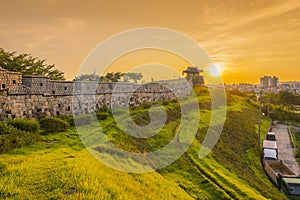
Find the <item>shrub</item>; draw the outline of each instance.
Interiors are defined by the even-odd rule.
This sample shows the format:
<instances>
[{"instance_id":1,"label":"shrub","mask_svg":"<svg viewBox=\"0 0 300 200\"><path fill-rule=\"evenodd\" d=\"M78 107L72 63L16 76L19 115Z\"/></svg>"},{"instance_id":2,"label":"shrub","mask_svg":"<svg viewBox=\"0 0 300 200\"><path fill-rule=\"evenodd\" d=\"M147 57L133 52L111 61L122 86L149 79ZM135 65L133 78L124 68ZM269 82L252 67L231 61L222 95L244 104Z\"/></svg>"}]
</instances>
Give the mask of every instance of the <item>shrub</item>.
<instances>
[{"instance_id":1,"label":"shrub","mask_svg":"<svg viewBox=\"0 0 300 200\"><path fill-rule=\"evenodd\" d=\"M169 105L169 101L164 101L163 100L162 105Z\"/></svg>"},{"instance_id":2,"label":"shrub","mask_svg":"<svg viewBox=\"0 0 300 200\"><path fill-rule=\"evenodd\" d=\"M80 116L76 116L75 115L74 120L76 126L80 126L87 125L91 123L91 116L89 115L78 115Z\"/></svg>"},{"instance_id":3,"label":"shrub","mask_svg":"<svg viewBox=\"0 0 300 200\"><path fill-rule=\"evenodd\" d=\"M72 116L59 116L59 118L65 121L71 126L75 126L74 119L74 117Z\"/></svg>"},{"instance_id":4,"label":"shrub","mask_svg":"<svg viewBox=\"0 0 300 200\"><path fill-rule=\"evenodd\" d=\"M177 99L172 99L171 102L174 103L178 103L178 99L176 98ZM188 100L188 97L183 97L183 100Z\"/></svg>"},{"instance_id":5,"label":"shrub","mask_svg":"<svg viewBox=\"0 0 300 200\"><path fill-rule=\"evenodd\" d=\"M145 109L149 109L153 104L149 102L144 102L146 103L142 104L143 108Z\"/></svg>"},{"instance_id":6,"label":"shrub","mask_svg":"<svg viewBox=\"0 0 300 200\"><path fill-rule=\"evenodd\" d=\"M1 121L0 122L0 135L9 134L10 130L9 132L9 127L8 126L5 122Z\"/></svg>"},{"instance_id":7,"label":"shrub","mask_svg":"<svg viewBox=\"0 0 300 200\"><path fill-rule=\"evenodd\" d=\"M32 133L38 133L39 129L39 123L36 121L35 121L28 119L12 119L14 120L10 120L9 119L8 124L11 125L16 128L20 130Z\"/></svg>"},{"instance_id":8,"label":"shrub","mask_svg":"<svg viewBox=\"0 0 300 200\"><path fill-rule=\"evenodd\" d=\"M105 106L104 106L100 108L99 111L100 112L104 112L111 113L111 109L109 107Z\"/></svg>"},{"instance_id":9,"label":"shrub","mask_svg":"<svg viewBox=\"0 0 300 200\"><path fill-rule=\"evenodd\" d=\"M7 124L3 122L0 122L0 153L6 153L10 151L10 150L14 148L18 148L23 146L27 146L34 142L38 139L38 134L34 133L31 133L20 130L16 128L11 125Z\"/></svg>"},{"instance_id":10,"label":"shrub","mask_svg":"<svg viewBox=\"0 0 300 200\"><path fill-rule=\"evenodd\" d=\"M97 111L96 116L98 120L103 120L108 119L106 118L110 115L106 112L98 112Z\"/></svg>"},{"instance_id":11,"label":"shrub","mask_svg":"<svg viewBox=\"0 0 300 200\"><path fill-rule=\"evenodd\" d=\"M55 117L45 117L40 120L41 129L42 128L47 132L60 132L68 130L69 124L68 126L67 122L59 118Z\"/></svg>"},{"instance_id":12,"label":"shrub","mask_svg":"<svg viewBox=\"0 0 300 200\"><path fill-rule=\"evenodd\" d=\"M6 134L7 126L4 122L0 121L0 135L5 134Z\"/></svg>"}]
</instances>

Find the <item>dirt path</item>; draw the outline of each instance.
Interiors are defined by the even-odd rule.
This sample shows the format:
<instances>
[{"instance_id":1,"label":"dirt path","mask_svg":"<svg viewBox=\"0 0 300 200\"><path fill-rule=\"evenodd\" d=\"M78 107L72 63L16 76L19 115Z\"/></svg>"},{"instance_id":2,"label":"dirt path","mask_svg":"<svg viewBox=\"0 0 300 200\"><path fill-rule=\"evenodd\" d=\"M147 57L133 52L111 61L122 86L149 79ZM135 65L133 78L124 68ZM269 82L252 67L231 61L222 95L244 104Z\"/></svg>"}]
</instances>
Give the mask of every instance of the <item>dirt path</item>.
<instances>
[{"instance_id":1,"label":"dirt path","mask_svg":"<svg viewBox=\"0 0 300 200\"><path fill-rule=\"evenodd\" d=\"M288 135L287 125L283 125L279 124L275 129L274 127L272 131L275 132L277 141L278 151L278 159L281 159L294 173L299 174L299 168L298 164L295 159L294 154L294 150L290 142L289 133Z\"/></svg>"}]
</instances>

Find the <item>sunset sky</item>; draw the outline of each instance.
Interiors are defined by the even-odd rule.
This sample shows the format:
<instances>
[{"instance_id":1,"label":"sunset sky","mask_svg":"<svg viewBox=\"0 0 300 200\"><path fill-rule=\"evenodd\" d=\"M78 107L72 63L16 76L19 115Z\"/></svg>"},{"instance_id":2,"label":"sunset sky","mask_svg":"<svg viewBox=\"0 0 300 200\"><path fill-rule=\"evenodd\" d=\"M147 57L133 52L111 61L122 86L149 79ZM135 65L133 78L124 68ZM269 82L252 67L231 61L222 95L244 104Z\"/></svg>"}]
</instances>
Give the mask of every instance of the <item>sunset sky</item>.
<instances>
[{"instance_id":1,"label":"sunset sky","mask_svg":"<svg viewBox=\"0 0 300 200\"><path fill-rule=\"evenodd\" d=\"M159 27L171 29L182 33L197 41L199 45L203 47L221 71L224 83L244 82L258 83L261 75L274 75L279 77L280 81L300 80L300 1L296 0L292 1L258 0L249 1L245 0L213 0L177 1L173 0L155 1L130 0L120 1L75 1L67 0L61 1L57 0L33 1L0 0L1 5L0 20L0 46L6 50L22 53L29 53L42 59L46 59L48 64L54 64L65 73L67 79L73 79L82 63L92 49L111 36L130 29L148 27ZM139 56L139 52L120 59L117 63L120 71L124 70L127 65L151 62L150 57L161 53L148 51ZM187 67L184 62L178 61L174 58L173 63L166 60L166 63L183 70ZM158 76L164 78L163 73L156 69ZM163 59L171 56L160 56L160 62L164 63ZM139 58L138 61L131 62L135 58Z\"/></svg>"}]
</instances>

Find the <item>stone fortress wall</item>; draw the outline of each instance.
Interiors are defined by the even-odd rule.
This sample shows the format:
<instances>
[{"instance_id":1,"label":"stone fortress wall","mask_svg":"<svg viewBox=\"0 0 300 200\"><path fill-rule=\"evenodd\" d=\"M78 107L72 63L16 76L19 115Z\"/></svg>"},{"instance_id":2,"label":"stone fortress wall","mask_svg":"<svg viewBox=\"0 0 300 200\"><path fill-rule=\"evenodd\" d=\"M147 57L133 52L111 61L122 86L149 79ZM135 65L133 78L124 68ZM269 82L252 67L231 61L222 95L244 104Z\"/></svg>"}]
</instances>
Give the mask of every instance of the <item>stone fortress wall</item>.
<instances>
[{"instance_id":1,"label":"stone fortress wall","mask_svg":"<svg viewBox=\"0 0 300 200\"><path fill-rule=\"evenodd\" d=\"M47 116L58 116L63 115L70 116L74 114L80 114L91 113L103 107L119 106L137 106L147 102L159 102L189 95L191 91L190 83L184 80L172 80L159 82L154 82L146 84L138 84L125 82L111 83L61 81L52 80L48 77L40 76L24 76L20 73L8 71L0 68L0 120L6 120L10 118L39 118Z\"/></svg>"},{"instance_id":2,"label":"stone fortress wall","mask_svg":"<svg viewBox=\"0 0 300 200\"><path fill-rule=\"evenodd\" d=\"M10 72L0 67L0 90L13 89L21 85L22 83L22 74L17 72Z\"/></svg>"}]
</instances>

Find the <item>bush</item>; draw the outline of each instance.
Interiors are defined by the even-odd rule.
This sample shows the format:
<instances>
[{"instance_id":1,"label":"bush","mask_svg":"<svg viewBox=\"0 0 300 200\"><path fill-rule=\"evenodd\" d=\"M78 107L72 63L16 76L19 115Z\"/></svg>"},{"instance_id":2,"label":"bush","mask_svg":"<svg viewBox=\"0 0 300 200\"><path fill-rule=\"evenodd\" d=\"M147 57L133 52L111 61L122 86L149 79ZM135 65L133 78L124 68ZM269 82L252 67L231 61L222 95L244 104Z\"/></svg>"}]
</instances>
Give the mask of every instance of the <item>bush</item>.
<instances>
[{"instance_id":1,"label":"bush","mask_svg":"<svg viewBox=\"0 0 300 200\"><path fill-rule=\"evenodd\" d=\"M142 105L144 109L149 109L153 104L154 103L146 102L143 104Z\"/></svg>"},{"instance_id":2,"label":"bush","mask_svg":"<svg viewBox=\"0 0 300 200\"><path fill-rule=\"evenodd\" d=\"M87 125L91 123L91 116L89 115L78 115L80 116L76 116L75 115L74 120L76 126L80 126Z\"/></svg>"},{"instance_id":3,"label":"bush","mask_svg":"<svg viewBox=\"0 0 300 200\"><path fill-rule=\"evenodd\" d=\"M55 117L45 117L40 120L41 129L42 128L47 132L60 132L68 130L69 126L66 121L63 120L59 118Z\"/></svg>"},{"instance_id":4,"label":"bush","mask_svg":"<svg viewBox=\"0 0 300 200\"><path fill-rule=\"evenodd\" d=\"M8 126L5 122L1 121L0 122L0 135L3 135L11 133L10 132L11 126Z\"/></svg>"},{"instance_id":5,"label":"bush","mask_svg":"<svg viewBox=\"0 0 300 200\"><path fill-rule=\"evenodd\" d=\"M103 120L108 119L106 118L110 115L106 112L98 112L97 111L96 116L98 120Z\"/></svg>"},{"instance_id":6,"label":"bush","mask_svg":"<svg viewBox=\"0 0 300 200\"><path fill-rule=\"evenodd\" d=\"M177 99L172 99L171 102L174 103L178 103L178 99L176 98ZM183 100L188 100L188 97L183 97Z\"/></svg>"},{"instance_id":7,"label":"bush","mask_svg":"<svg viewBox=\"0 0 300 200\"><path fill-rule=\"evenodd\" d=\"M75 126L74 120L73 116L59 116L59 118L65 121L71 126Z\"/></svg>"},{"instance_id":8,"label":"bush","mask_svg":"<svg viewBox=\"0 0 300 200\"><path fill-rule=\"evenodd\" d=\"M2 121L0 121L0 135L6 134L7 129L7 125Z\"/></svg>"},{"instance_id":9,"label":"bush","mask_svg":"<svg viewBox=\"0 0 300 200\"><path fill-rule=\"evenodd\" d=\"M162 105L169 105L169 101L164 101L163 100Z\"/></svg>"},{"instance_id":10,"label":"bush","mask_svg":"<svg viewBox=\"0 0 300 200\"><path fill-rule=\"evenodd\" d=\"M11 125L7 124L3 122L0 122L0 153L6 153L10 151L10 150L14 148L18 148L23 146L27 146L34 142L38 140L38 134L34 133L31 133L20 130L16 128Z\"/></svg>"},{"instance_id":11,"label":"bush","mask_svg":"<svg viewBox=\"0 0 300 200\"><path fill-rule=\"evenodd\" d=\"M108 107L106 106L101 107L98 111L100 112L104 112L111 113L111 109Z\"/></svg>"},{"instance_id":12,"label":"bush","mask_svg":"<svg viewBox=\"0 0 300 200\"><path fill-rule=\"evenodd\" d=\"M32 133L38 133L39 129L39 123L36 121L35 121L28 119L12 119L14 120L10 120L9 119L8 124L11 125L16 128L20 130Z\"/></svg>"}]
</instances>

